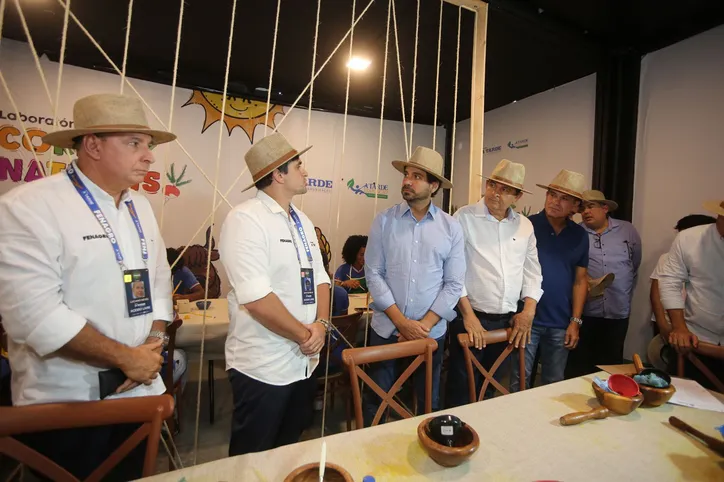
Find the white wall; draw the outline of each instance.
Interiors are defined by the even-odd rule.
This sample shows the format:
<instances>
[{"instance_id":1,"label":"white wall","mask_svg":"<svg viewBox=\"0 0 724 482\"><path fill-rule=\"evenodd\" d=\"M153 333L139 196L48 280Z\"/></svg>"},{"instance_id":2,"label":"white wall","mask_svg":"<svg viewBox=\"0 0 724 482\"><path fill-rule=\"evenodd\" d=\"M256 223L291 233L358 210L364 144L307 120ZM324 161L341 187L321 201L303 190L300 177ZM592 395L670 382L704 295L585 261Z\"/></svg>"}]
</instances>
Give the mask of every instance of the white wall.
<instances>
[{"instance_id":1,"label":"white wall","mask_svg":"<svg viewBox=\"0 0 724 482\"><path fill-rule=\"evenodd\" d=\"M486 113L484 121L484 145L486 149L483 160L483 174L489 175L498 162L505 158L515 162L523 163L526 167L525 187L534 194L523 196L517 208L518 212L527 205L535 213L542 209L546 191L536 187L535 183L548 184L562 168L580 172L590 181L592 170L595 110L595 93L596 79L594 74ZM452 204L459 207L467 203L468 197L470 124L468 120L457 123L453 181L456 187L453 191ZM527 139L528 148L512 148L508 146Z\"/></svg>"},{"instance_id":2,"label":"white wall","mask_svg":"<svg viewBox=\"0 0 724 482\"><path fill-rule=\"evenodd\" d=\"M308 194L295 201L324 232L332 246L334 268L341 260L341 247L349 234L367 234L375 213L401 201L400 188L402 177L389 163L393 160L406 158L402 123L384 121L379 179L387 198L377 199L353 192L346 184L351 179L363 189L377 179L379 119L348 116L345 156L342 161L343 115L312 111L310 141L314 147L303 157L311 179L320 179L326 183L323 189L311 188ZM159 182L143 184L138 191L148 197L160 222L162 207L164 219L162 232L167 245L204 244L205 220L211 211L219 130L218 121L202 133L207 108L197 105L184 106L194 92L177 87L175 97L173 131L197 163L198 168L175 143L159 146L154 152L157 161L152 167ZM3 39L0 51L0 64L13 96L26 119L25 128L37 130L32 144L44 151L36 156L49 173L52 150L42 143L39 131L50 132L54 127L38 121L38 117L51 117L53 112L26 43ZM14 133L22 130L20 120L16 119L11 103L3 91L0 95L0 195L25 181L34 163L32 152L21 145L22 136ZM71 121L74 101L93 93L119 92L120 76L66 65L63 71L58 118ZM220 192L225 193L245 168L244 155L251 145L250 137L240 128L233 129L230 135L224 126L218 181ZM284 113L274 116L277 124L286 118L280 130L296 148L303 148L307 133L307 111L302 106L291 111L285 106ZM133 79L133 84L163 121L168 122L170 107L171 87ZM179 197L165 197L160 189L160 180L165 177L164 160L174 164L176 176L186 166L185 179L193 182L179 187ZM251 183L251 176L247 171L226 197L234 205L255 195L255 188L242 194L241 189ZM56 89L58 65L43 56L41 65L53 96ZM413 145L432 145L432 126L415 125ZM231 207L219 197L217 201L222 203L216 214L214 231L217 241L221 225ZM22 179L17 183L12 179L16 159L22 163ZM255 126L253 137L256 142L264 136L264 123ZM53 155L57 170L64 168L68 157ZM151 127L160 128L160 123L147 111ZM444 138L444 130L439 128L438 138ZM444 142L438 142L438 150L444 149ZM126 85L125 93L134 95ZM222 278L224 291L229 287ZM202 169L211 181L206 181ZM200 234L193 236L200 226Z\"/></svg>"},{"instance_id":3,"label":"white wall","mask_svg":"<svg viewBox=\"0 0 724 482\"><path fill-rule=\"evenodd\" d=\"M675 236L674 226L678 219L690 213L706 213L701 206L703 200L724 198L724 59L724 25L648 55L643 59L640 92L634 209L633 220L642 238L644 249L640 278L635 294L626 351L629 355L635 351L643 354L652 333L648 320L650 315L648 296L650 286L648 279L660 255L668 250Z\"/></svg>"}]
</instances>

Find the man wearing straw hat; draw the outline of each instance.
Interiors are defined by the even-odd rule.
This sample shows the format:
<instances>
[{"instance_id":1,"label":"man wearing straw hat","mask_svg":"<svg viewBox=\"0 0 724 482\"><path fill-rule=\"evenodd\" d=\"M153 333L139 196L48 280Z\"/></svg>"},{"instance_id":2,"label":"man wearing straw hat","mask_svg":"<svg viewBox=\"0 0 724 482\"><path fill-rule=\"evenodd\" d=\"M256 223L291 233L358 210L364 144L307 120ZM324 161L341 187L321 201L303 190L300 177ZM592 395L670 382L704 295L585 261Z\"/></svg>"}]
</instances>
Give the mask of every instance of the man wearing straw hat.
<instances>
[{"instance_id":1,"label":"man wearing straw hat","mask_svg":"<svg viewBox=\"0 0 724 482\"><path fill-rule=\"evenodd\" d=\"M662 303L671 321L671 330L668 336L668 342L678 353L685 354L698 346L700 341L719 346L724 345L724 317L722 309L724 305L724 200L704 202L703 207L717 215L716 223L694 227L679 233L672 245L666 262L658 274L658 283ZM715 374L724 373L724 361L712 358L697 356ZM712 383L705 377L686 359L686 375L707 386ZM686 289L686 299L681 299L682 288Z\"/></svg>"},{"instance_id":2,"label":"man wearing straw hat","mask_svg":"<svg viewBox=\"0 0 724 482\"><path fill-rule=\"evenodd\" d=\"M582 227L569 219L569 214L580 206L585 188L585 180L582 174L563 169L549 185L536 185L547 190L544 210L529 217L534 229L543 277L542 288L544 293L537 306L529 343L526 347L525 382L528 386L536 352L540 349L540 357L542 366L541 383L546 384L563 380L569 350L575 349L579 338L579 328L582 322L581 318L588 291L587 271L589 248L588 236ZM519 365L513 362L511 381L511 392L519 389Z\"/></svg>"},{"instance_id":3,"label":"man wearing straw hat","mask_svg":"<svg viewBox=\"0 0 724 482\"><path fill-rule=\"evenodd\" d=\"M323 346L330 313L330 283L316 239L314 226L307 216L292 204L292 197L306 193L306 172L299 157L311 147L298 151L279 133L273 133L253 145L244 156L254 182L243 191L256 187L256 196L236 206L228 215L222 227L219 251L231 285L229 295L230 326L226 344L226 361L234 402L229 456L262 451L297 442L303 430L311 420L316 386L312 373L319 362L319 353Z\"/></svg>"},{"instance_id":4,"label":"man wearing straw hat","mask_svg":"<svg viewBox=\"0 0 724 482\"><path fill-rule=\"evenodd\" d=\"M525 175L525 165L503 159L487 179L483 198L476 204L463 207L454 216L461 224L465 241L466 272L464 289L458 305L459 316L450 324L450 354L446 400L447 407L455 407L469 402L467 375L463 352L456 335L467 332L474 349L473 354L489 371L506 346L500 343L485 347L483 331L512 328L509 341L517 347L528 344L537 303L543 293L541 289L542 277L533 226L527 218L514 211L511 206L520 199L524 192L530 194L523 186ZM495 379L500 381L505 373L507 364L496 371ZM481 388L482 380L476 375L476 395ZM524 310L517 314L519 300L524 300ZM495 390L491 385L486 396L491 396Z\"/></svg>"},{"instance_id":5,"label":"man wearing straw hat","mask_svg":"<svg viewBox=\"0 0 724 482\"><path fill-rule=\"evenodd\" d=\"M618 204L614 201L606 199L604 194L596 189L583 192L582 225L588 234L589 244L589 258L588 273L591 278L597 279L608 275L614 279L600 296L589 296L584 309L583 323L580 330L579 344L569 355L565 374L566 378L573 378L597 371L596 365L613 365L623 363L624 344L628 328L633 294L642 257L642 245L640 236L634 226L629 222L613 218L610 214L618 208Z\"/></svg>"},{"instance_id":6,"label":"man wearing straw hat","mask_svg":"<svg viewBox=\"0 0 724 482\"><path fill-rule=\"evenodd\" d=\"M97 94L76 101L73 111L75 129L53 132L42 139L46 144L77 151L77 158L61 173L15 188L0 199L0 313L9 336L9 353L13 370L12 391L14 405L97 400L106 396L137 396L162 394L166 390L159 374L162 362L161 350L167 322L172 321L171 275L165 254L165 246L148 200L128 189L142 181L154 161L153 146L176 139L173 134L149 128L140 99L114 94ZM81 480L86 477L138 427L109 426L44 432L20 437L23 442L52 459ZM125 480L141 476L144 449L142 444L114 473ZM102 393L109 372L109 380L127 380ZM143 296L133 296L132 285L145 284Z\"/></svg>"},{"instance_id":7,"label":"man wearing straw hat","mask_svg":"<svg viewBox=\"0 0 724 482\"><path fill-rule=\"evenodd\" d=\"M401 190L404 201L378 214L372 224L365 254L365 271L374 311L368 344L374 346L430 337L438 341L438 348L433 356L433 376L432 405L433 411L439 409L439 383L447 321L455 318L454 308L462 292L465 273L464 241L460 223L433 204L432 199L440 189L448 189L453 186L443 175L443 160L439 153L429 148L418 147L408 161L393 161L392 165L404 175ZM388 392L396 378L396 366L394 361L377 363L369 376L384 390ZM368 391L364 409L365 425L373 423L380 402L377 396ZM415 378L418 407L424 407L424 377L420 376Z\"/></svg>"}]
</instances>

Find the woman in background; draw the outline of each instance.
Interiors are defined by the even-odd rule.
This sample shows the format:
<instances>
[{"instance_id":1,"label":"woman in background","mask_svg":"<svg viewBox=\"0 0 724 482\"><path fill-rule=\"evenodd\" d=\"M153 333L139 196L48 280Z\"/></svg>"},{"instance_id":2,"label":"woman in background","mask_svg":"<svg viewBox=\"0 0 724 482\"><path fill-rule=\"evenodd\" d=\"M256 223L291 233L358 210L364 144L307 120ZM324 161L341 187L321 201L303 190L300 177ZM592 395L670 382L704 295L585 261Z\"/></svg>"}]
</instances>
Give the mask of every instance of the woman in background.
<instances>
[{"instance_id":1,"label":"woman in background","mask_svg":"<svg viewBox=\"0 0 724 482\"><path fill-rule=\"evenodd\" d=\"M180 253L177 249L171 248L167 248L167 259L170 267L175 262L177 263L172 267L173 289L173 298L174 302L180 299L185 299L191 302L201 300L204 296L204 289L190 269L185 266L183 258L179 258Z\"/></svg>"},{"instance_id":2,"label":"woman in background","mask_svg":"<svg viewBox=\"0 0 724 482\"><path fill-rule=\"evenodd\" d=\"M368 291L365 277L364 266L364 256L368 238L367 236L357 235L351 235L346 241L342 250L342 256L345 262L337 270L335 274L335 284L342 287L350 294L365 293Z\"/></svg>"}]
</instances>

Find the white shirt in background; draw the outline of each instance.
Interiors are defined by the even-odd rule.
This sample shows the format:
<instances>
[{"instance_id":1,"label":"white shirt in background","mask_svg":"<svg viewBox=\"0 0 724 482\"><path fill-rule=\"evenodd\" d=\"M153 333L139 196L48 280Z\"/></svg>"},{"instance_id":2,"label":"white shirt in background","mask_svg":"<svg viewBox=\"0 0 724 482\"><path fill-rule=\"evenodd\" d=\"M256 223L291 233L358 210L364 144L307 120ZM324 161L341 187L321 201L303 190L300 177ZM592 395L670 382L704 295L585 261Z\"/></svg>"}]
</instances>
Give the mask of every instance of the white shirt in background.
<instances>
[{"instance_id":1,"label":"white shirt in background","mask_svg":"<svg viewBox=\"0 0 724 482\"><path fill-rule=\"evenodd\" d=\"M269 330L251 316L243 305L263 298L273 292L292 315L303 324L311 324L316 320L317 304L302 304L301 268L313 268L315 286L331 283L325 271L312 222L295 205L291 205L300 218L313 258L311 267L294 223L280 205L264 192L258 191L256 197L244 202L232 209L222 226L219 250L222 263L227 273L232 288L228 295L230 325L226 345L226 366L264 383L282 386L310 377L319 360L319 356L309 357L302 353L298 344Z\"/></svg>"},{"instance_id":2,"label":"white shirt in background","mask_svg":"<svg viewBox=\"0 0 724 482\"><path fill-rule=\"evenodd\" d=\"M154 320L172 321L171 273L167 261L164 243L148 199L127 190L117 208L114 199L89 180L76 166L76 170L108 220L118 241L127 269L146 268L142 258L139 236L124 200L133 199L148 245L148 267L154 313L131 318L127 316L125 288L121 268L116 260L114 250L95 217L73 186L64 172L17 187L0 198L0 313L9 336L9 357L12 368L12 392L14 405L72 401L98 400L100 396L98 374L103 369L59 356L55 352L69 342L88 323L105 336L129 346L138 346L145 342ZM166 389L160 376L149 386L142 385L119 396L127 397L162 394Z\"/></svg>"},{"instance_id":3,"label":"white shirt in background","mask_svg":"<svg viewBox=\"0 0 724 482\"><path fill-rule=\"evenodd\" d=\"M658 273L660 295L664 309L684 309L684 315L688 329L702 341L719 345L724 342L724 238L719 233L715 224L711 224L687 229L678 234L671 248L666 262ZM686 301L681 296L682 288L686 289Z\"/></svg>"},{"instance_id":4,"label":"white shirt in background","mask_svg":"<svg viewBox=\"0 0 724 482\"><path fill-rule=\"evenodd\" d=\"M518 300L528 297L539 301L542 295L542 273L537 250L533 226L527 218L509 208L507 217L500 221L491 215L482 198L477 204L465 206L457 211L454 216L461 224L465 241L465 255L467 266L464 289L461 296L467 296L474 310L491 314L501 314L517 311Z\"/></svg>"}]
</instances>

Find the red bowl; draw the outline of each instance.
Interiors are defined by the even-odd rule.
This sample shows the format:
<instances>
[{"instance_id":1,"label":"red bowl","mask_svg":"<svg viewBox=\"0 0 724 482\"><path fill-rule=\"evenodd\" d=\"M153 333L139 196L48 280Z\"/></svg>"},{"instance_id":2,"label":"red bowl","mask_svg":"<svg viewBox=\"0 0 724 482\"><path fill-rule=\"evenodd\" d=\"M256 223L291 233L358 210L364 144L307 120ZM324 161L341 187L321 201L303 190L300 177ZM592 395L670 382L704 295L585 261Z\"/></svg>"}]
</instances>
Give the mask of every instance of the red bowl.
<instances>
[{"instance_id":1,"label":"red bowl","mask_svg":"<svg viewBox=\"0 0 724 482\"><path fill-rule=\"evenodd\" d=\"M632 378L628 376L620 374L614 374L609 377L608 382L609 388L618 394L627 397L633 397L639 393L640 389L636 381Z\"/></svg>"}]
</instances>

